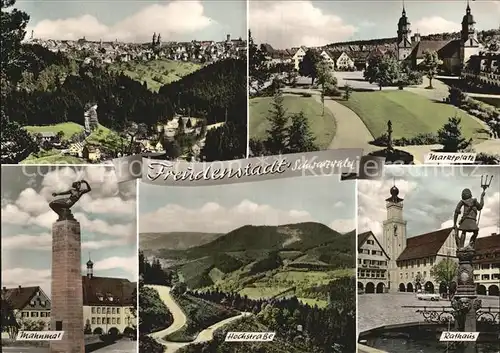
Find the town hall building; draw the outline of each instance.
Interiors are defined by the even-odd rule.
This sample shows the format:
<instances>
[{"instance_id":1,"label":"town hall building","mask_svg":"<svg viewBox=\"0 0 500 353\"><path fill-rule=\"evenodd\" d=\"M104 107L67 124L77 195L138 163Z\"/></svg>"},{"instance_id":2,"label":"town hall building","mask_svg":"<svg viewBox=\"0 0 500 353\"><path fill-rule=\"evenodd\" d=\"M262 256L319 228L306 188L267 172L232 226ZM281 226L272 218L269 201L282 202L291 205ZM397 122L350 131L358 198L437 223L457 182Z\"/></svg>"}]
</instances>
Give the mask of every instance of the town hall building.
<instances>
[{"instance_id":1,"label":"town hall building","mask_svg":"<svg viewBox=\"0 0 500 353\"><path fill-rule=\"evenodd\" d=\"M134 310L137 298L137 282L131 282L127 279L121 278L104 277L94 276L93 269L93 263L90 259L87 263L87 273L82 276L83 304L83 315L85 334L117 333L135 336L136 320ZM28 327L33 328L35 323L38 330L51 330L50 324L51 304L50 299L39 286L27 287L18 286L18 288L2 288L2 299L9 302L21 328Z\"/></svg>"},{"instance_id":2,"label":"town hall building","mask_svg":"<svg viewBox=\"0 0 500 353\"><path fill-rule=\"evenodd\" d=\"M390 190L390 197L385 200L386 204L387 216L383 223L383 230L381 238L377 239L371 231L363 233L358 235L358 291L364 293L413 292L420 290L433 293L437 292L442 293L447 292L447 283L437 283L431 275L432 267L444 259L458 261L456 257L456 247L453 228L445 228L412 237L407 236L407 222L404 218L403 209L403 199L399 197L399 189L394 185ZM476 256L474 262L475 272L478 294L498 296L500 284L500 234L496 234L486 237L478 238L476 242Z\"/></svg>"},{"instance_id":3,"label":"town hall building","mask_svg":"<svg viewBox=\"0 0 500 353\"><path fill-rule=\"evenodd\" d=\"M419 32L410 37L411 31L411 25L404 4L401 16L398 23L397 38L397 56L400 61L407 60L413 68L417 69L424 59L424 53L427 51L435 51L443 62L443 69L451 74L459 74L471 56L477 55L484 49L480 44L477 38L476 24L469 4L467 4L466 11L461 23L460 39L444 40L422 40Z\"/></svg>"}]
</instances>

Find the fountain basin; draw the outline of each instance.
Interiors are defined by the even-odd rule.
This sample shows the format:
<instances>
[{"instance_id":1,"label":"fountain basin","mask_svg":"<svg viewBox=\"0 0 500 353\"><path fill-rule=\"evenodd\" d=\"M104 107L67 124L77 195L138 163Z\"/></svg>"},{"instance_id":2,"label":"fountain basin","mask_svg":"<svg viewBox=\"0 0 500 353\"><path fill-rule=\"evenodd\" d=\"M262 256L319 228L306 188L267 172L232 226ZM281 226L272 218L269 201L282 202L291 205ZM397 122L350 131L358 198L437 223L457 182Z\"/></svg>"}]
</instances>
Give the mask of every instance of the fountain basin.
<instances>
[{"instance_id":1,"label":"fountain basin","mask_svg":"<svg viewBox=\"0 0 500 353\"><path fill-rule=\"evenodd\" d=\"M362 343L358 352L363 352L370 353L370 348L380 351L390 353L455 353L457 350L453 342L439 342L442 331L454 331L453 326L449 327L448 325L444 324L413 323L413 324L387 326L360 333L359 339ZM497 324L478 322L477 329L480 334L477 341L476 353L496 353L500 352L499 338L500 326ZM364 350L363 347L369 347Z\"/></svg>"},{"instance_id":2,"label":"fountain basin","mask_svg":"<svg viewBox=\"0 0 500 353\"><path fill-rule=\"evenodd\" d=\"M385 164L400 164L409 165L414 164L414 156L411 154L405 151L397 149L384 149L378 150L370 153L367 155L378 157L385 157Z\"/></svg>"}]
</instances>

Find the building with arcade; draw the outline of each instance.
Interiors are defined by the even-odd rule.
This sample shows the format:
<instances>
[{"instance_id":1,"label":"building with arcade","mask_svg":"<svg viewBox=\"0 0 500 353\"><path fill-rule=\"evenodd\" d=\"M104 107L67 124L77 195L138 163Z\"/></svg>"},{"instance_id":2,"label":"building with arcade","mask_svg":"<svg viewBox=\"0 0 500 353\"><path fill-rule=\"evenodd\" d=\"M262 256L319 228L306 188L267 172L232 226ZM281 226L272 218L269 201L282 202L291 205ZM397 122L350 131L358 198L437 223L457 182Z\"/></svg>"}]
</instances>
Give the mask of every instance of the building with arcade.
<instances>
[{"instance_id":1,"label":"building with arcade","mask_svg":"<svg viewBox=\"0 0 500 353\"><path fill-rule=\"evenodd\" d=\"M407 236L406 223L403 212L403 199L399 197L399 189L394 185L390 190L390 196L385 200L386 204L387 215L383 223L383 232L379 240L370 231L358 235L358 291L366 293L407 292L414 292L418 290L434 293L445 293L448 289L446 283L437 283L430 274L433 266L444 259L450 259L457 262L453 228L445 228L411 237ZM476 244L475 270L474 274L479 295L499 296L500 272L500 235L495 233L490 236L477 239Z\"/></svg>"}]
</instances>

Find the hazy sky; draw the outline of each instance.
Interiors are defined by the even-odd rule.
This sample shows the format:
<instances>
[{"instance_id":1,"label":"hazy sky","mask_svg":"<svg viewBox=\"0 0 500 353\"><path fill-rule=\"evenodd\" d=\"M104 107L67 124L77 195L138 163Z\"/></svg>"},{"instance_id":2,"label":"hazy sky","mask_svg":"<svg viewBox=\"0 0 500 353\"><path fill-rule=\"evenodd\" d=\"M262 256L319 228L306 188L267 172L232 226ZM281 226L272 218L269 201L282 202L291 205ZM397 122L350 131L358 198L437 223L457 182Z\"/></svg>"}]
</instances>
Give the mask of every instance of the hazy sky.
<instances>
[{"instance_id":1,"label":"hazy sky","mask_svg":"<svg viewBox=\"0 0 500 353\"><path fill-rule=\"evenodd\" d=\"M358 228L360 232L371 230L378 236L382 231L382 223L386 218L386 208L385 201L390 195L389 191L393 184L393 177L400 192L399 196L404 199L404 217L407 221L407 235L410 237L452 226L453 215L455 208L461 197L461 191L465 188L470 188L474 197L479 198L482 191L481 186L481 174L494 176L491 186L486 192L485 205L482 211L479 224L480 230L480 236L487 236L499 231L500 221L500 167L469 167L465 168L413 166L409 167L386 166L386 175L383 181L358 181Z\"/></svg>"},{"instance_id":2,"label":"hazy sky","mask_svg":"<svg viewBox=\"0 0 500 353\"><path fill-rule=\"evenodd\" d=\"M161 33L163 41L219 40L225 40L227 34L231 34L232 38L246 37L247 20L246 13L247 5L245 0L219 0L191 1L187 0L169 1L140 0L128 1L113 0L99 1L64 0L36 0L31 1L18 1L15 6L26 11L31 17L28 30L28 37L33 29L35 38L52 39L78 39L84 36L89 40L110 40L147 42L151 39L154 32Z\"/></svg>"},{"instance_id":3,"label":"hazy sky","mask_svg":"<svg viewBox=\"0 0 500 353\"><path fill-rule=\"evenodd\" d=\"M266 181L215 186L193 187L164 187L141 183L139 187L139 224L140 232L165 232L182 231L205 232L228 232L244 225L278 225L312 221L322 223L340 232L346 232L355 229L355 181L339 181L338 177L318 177L291 178Z\"/></svg>"},{"instance_id":4,"label":"hazy sky","mask_svg":"<svg viewBox=\"0 0 500 353\"><path fill-rule=\"evenodd\" d=\"M83 179L87 180L93 190L82 197L72 210L81 227L82 251L82 273L86 273L86 264L90 253L94 266L94 274L98 276L127 278L132 281L137 281L136 195L136 181L117 184L114 171L108 167L97 166L81 168L29 166L2 166L1 175L2 213L1 218L2 236L2 286L11 287L40 285L46 293L50 295L51 259L51 229L58 216L48 207L48 202L53 199L52 193L68 190L72 182Z\"/></svg>"},{"instance_id":5,"label":"hazy sky","mask_svg":"<svg viewBox=\"0 0 500 353\"><path fill-rule=\"evenodd\" d=\"M327 1L268 1L250 0L249 9L249 25L255 41L259 43L266 42L277 48L286 48L303 45L310 46L319 46L335 42L353 40L396 37L397 24L402 12L402 0L349 0ZM413 1L405 0L407 15L412 25L413 32L419 31L422 35L431 33L452 32L460 31L462 19L465 13L466 1L444 0ZM500 0L495 0L471 1L471 8L479 29L489 29L500 28Z\"/></svg>"}]
</instances>

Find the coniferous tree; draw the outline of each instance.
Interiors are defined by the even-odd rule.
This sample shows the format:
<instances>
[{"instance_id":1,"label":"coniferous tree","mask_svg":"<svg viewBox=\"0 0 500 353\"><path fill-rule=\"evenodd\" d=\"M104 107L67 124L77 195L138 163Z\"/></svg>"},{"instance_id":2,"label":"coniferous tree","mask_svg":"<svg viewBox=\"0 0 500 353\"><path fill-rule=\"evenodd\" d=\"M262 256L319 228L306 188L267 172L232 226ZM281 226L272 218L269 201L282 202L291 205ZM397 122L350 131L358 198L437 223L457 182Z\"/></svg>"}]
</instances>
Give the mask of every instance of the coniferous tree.
<instances>
[{"instance_id":1,"label":"coniferous tree","mask_svg":"<svg viewBox=\"0 0 500 353\"><path fill-rule=\"evenodd\" d=\"M300 112L291 116L292 124L287 128L288 134L288 140L287 153L297 153L304 152L317 151L318 149L315 143L315 138L313 134L310 129L308 121L303 112Z\"/></svg>"},{"instance_id":2,"label":"coniferous tree","mask_svg":"<svg viewBox=\"0 0 500 353\"><path fill-rule=\"evenodd\" d=\"M288 118L284 104L284 100L282 92L278 90L273 97L272 108L269 112L270 114L269 119L268 117L270 127L267 131L267 138L264 142L265 150L273 154L279 154L286 153L287 148L287 128Z\"/></svg>"},{"instance_id":3,"label":"coniferous tree","mask_svg":"<svg viewBox=\"0 0 500 353\"><path fill-rule=\"evenodd\" d=\"M438 131L438 135L439 141L443 146L443 152L458 152L466 148L471 145L472 139L467 140L462 134L460 126L461 119L455 116L456 117L450 117L447 123Z\"/></svg>"}]
</instances>

